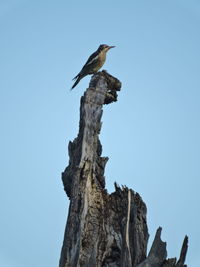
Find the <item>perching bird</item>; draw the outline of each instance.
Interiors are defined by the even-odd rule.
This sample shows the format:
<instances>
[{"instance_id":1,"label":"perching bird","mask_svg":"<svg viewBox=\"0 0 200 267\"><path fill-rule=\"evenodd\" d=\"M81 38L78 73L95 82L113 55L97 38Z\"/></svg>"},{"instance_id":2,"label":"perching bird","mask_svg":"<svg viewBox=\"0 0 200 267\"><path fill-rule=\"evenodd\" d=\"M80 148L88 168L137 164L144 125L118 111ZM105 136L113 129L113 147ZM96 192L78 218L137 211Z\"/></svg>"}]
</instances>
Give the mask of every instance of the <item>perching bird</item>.
<instances>
[{"instance_id":1,"label":"perching bird","mask_svg":"<svg viewBox=\"0 0 200 267\"><path fill-rule=\"evenodd\" d=\"M73 78L73 80L76 80L74 84L71 89L71 90L78 84L81 79L87 75L96 73L103 65L105 62L106 58L106 54L108 50L115 47L116 46L110 46L103 44L101 45L100 45L96 52L95 52L90 56L85 64L81 70L78 74L78 75Z\"/></svg>"}]
</instances>

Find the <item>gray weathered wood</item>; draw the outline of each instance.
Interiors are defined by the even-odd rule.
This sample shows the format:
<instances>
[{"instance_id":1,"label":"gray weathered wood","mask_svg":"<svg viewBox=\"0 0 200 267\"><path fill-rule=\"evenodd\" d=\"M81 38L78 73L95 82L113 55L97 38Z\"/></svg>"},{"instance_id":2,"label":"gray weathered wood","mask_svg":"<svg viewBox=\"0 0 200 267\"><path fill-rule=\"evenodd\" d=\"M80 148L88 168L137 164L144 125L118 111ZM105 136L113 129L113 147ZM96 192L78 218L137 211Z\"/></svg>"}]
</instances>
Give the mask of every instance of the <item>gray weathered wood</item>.
<instances>
[{"instance_id":1,"label":"gray weathered wood","mask_svg":"<svg viewBox=\"0 0 200 267\"><path fill-rule=\"evenodd\" d=\"M158 229L157 233L148 257L147 256L147 242L149 237L146 220L146 206L139 194L130 189L125 186L121 188L115 183L115 192L108 194L105 188L104 168L109 158L101 156L102 152L102 148L99 139L99 135L101 128L101 119L103 111L103 105L117 101L117 91L120 91L121 83L115 78L104 71L93 75L89 87L86 91L81 99L79 132L77 137L74 141L69 143L69 164L62 175L63 184L67 195L70 199L70 203L67 222L60 259L59 267L118 267L133 267L131 266L145 267L149 266L154 267L161 266L167 264L166 257L166 244L160 240L161 228ZM180 258L181 265L174 266L184 266L185 254L185 247Z\"/></svg>"}]
</instances>

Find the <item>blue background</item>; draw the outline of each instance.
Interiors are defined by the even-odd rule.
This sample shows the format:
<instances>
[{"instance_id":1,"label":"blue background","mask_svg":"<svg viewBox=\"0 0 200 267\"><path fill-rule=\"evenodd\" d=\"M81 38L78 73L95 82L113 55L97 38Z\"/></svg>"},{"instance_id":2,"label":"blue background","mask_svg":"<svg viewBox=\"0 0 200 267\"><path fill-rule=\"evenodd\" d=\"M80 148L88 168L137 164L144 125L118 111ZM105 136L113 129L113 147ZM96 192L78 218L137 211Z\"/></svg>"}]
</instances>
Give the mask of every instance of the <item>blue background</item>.
<instances>
[{"instance_id":1,"label":"blue background","mask_svg":"<svg viewBox=\"0 0 200 267\"><path fill-rule=\"evenodd\" d=\"M90 77L85 77L71 93L72 79L79 71L91 53L95 51L100 44L117 45L114 49L110 50L104 68L121 80L123 86L117 103L104 107L103 124L100 137L103 147L103 155L110 158L106 170L106 182L109 193L114 190L113 183L124 184L140 193L148 208L148 223L151 243L158 225L163 227L162 239L167 242L168 257L178 257L185 233L189 236L189 249L186 261L189 266L196 267L200 266L199 260L200 218L199 212L200 196L200 162L200 126L199 122L200 108L200 81L199 77L200 61L200 1L170 0L166 1L154 0L101 1L41 0L0 0L0 102L1 128L0 148L1 154L0 207L1 211L0 234L0 267L51 267L58 266L69 202L63 190L61 179L61 173L68 164L67 146L69 141L74 139L78 132L80 98L88 84Z\"/></svg>"}]
</instances>

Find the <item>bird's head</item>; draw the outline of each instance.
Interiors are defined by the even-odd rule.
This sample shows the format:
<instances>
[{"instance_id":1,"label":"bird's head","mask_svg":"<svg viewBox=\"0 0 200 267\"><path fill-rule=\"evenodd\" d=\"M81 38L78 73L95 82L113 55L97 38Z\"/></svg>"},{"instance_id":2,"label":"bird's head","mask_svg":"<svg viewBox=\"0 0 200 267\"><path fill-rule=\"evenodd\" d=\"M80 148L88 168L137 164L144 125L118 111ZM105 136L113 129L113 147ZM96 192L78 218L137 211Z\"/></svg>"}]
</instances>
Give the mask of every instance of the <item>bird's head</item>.
<instances>
[{"instance_id":1,"label":"bird's head","mask_svg":"<svg viewBox=\"0 0 200 267\"><path fill-rule=\"evenodd\" d=\"M106 52L110 49L116 47L114 46L109 46L105 44L101 44L98 49L100 53L100 51L102 51Z\"/></svg>"}]
</instances>

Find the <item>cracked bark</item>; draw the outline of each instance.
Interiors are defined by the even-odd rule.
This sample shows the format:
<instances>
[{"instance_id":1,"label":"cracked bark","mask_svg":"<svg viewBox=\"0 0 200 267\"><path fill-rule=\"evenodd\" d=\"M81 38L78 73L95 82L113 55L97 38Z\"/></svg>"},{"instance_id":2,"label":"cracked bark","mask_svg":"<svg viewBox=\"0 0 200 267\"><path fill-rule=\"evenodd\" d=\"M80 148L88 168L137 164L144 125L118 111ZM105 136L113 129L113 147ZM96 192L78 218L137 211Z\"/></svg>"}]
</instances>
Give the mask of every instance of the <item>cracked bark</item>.
<instances>
[{"instance_id":1,"label":"cracked bark","mask_svg":"<svg viewBox=\"0 0 200 267\"><path fill-rule=\"evenodd\" d=\"M105 183L104 170L108 157L101 157L102 149L99 139L99 135L101 128L101 119L103 111L103 105L117 101L117 92L121 87L120 81L103 70L92 76L92 78L88 88L81 99L79 132L77 137L74 141L69 143L69 165L62 174L62 179L65 191L70 200L68 216L61 253L59 267L133 267L156 267L163 266L167 267L174 266L180 267L185 266L184 263L187 250L187 237L185 238L180 258L176 264L176 259L167 259L166 243L162 242L160 238L161 232L161 228L158 229L151 249L147 257L147 244L149 236L146 219L146 206L139 194L130 189L125 186L121 188L115 183L115 192L108 194L105 188Z\"/></svg>"}]
</instances>

